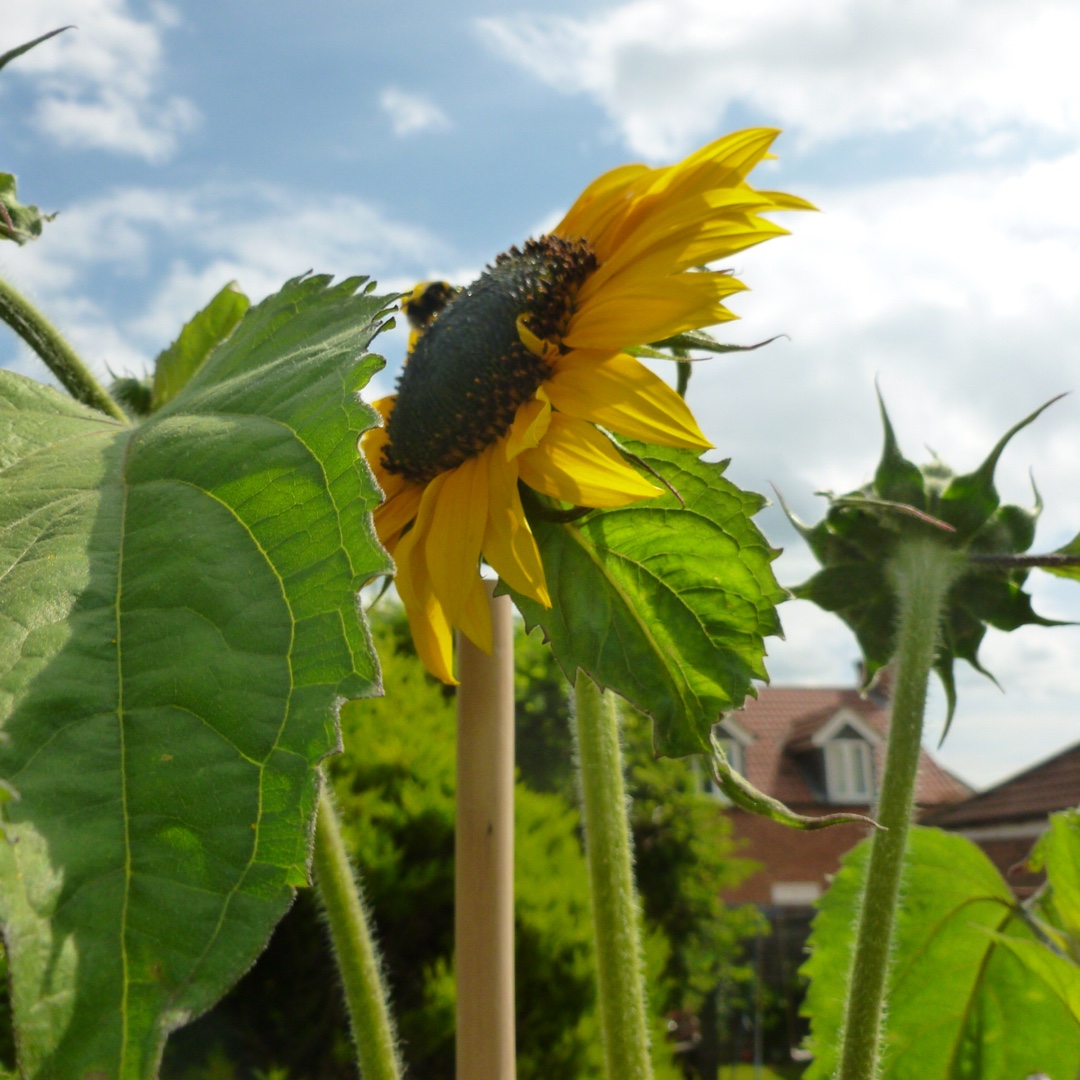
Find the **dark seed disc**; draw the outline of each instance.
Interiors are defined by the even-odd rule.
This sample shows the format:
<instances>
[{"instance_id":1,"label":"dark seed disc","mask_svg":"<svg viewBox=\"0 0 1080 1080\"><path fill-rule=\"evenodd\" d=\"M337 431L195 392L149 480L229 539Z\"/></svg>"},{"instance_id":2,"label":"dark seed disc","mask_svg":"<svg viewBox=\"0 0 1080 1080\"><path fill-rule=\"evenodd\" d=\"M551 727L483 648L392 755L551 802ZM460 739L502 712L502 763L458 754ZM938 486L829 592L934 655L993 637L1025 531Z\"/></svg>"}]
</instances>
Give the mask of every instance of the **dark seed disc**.
<instances>
[{"instance_id":1,"label":"dark seed disc","mask_svg":"<svg viewBox=\"0 0 1080 1080\"><path fill-rule=\"evenodd\" d=\"M421 484L477 455L508 431L518 407L530 399L551 371L545 361L528 351L520 342L516 318L525 314L531 330L547 340L557 340L572 312L575 292L597 263L586 243L547 236L504 254L473 283L439 312L416 344L399 379L397 401L387 425L388 443L383 456L384 468Z\"/></svg>"}]
</instances>

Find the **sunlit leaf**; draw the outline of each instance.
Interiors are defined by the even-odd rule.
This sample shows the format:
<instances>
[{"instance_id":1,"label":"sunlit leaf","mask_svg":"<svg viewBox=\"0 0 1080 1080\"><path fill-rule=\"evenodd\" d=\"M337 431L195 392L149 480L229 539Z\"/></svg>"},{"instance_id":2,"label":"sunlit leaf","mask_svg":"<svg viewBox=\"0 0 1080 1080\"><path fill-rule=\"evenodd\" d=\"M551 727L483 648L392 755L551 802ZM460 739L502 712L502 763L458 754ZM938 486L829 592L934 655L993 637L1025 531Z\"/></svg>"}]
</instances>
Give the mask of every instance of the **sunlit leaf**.
<instances>
[{"instance_id":1,"label":"sunlit leaf","mask_svg":"<svg viewBox=\"0 0 1080 1080\"><path fill-rule=\"evenodd\" d=\"M317 762L337 745L336 709L342 700L367 695L378 686L377 666L355 602L359 586L388 567L369 525L379 495L357 452L357 437L376 420L357 393L383 362L364 353L387 307L355 279L331 287L326 277L298 279L254 309L171 402L140 426L122 426L50 389L9 372L0 373L0 677L0 773L21 797L3 806L7 841L0 839L0 910L9 956L23 1078L152 1077L167 1032L210 1006L253 961L307 873Z\"/></svg>"},{"instance_id":2,"label":"sunlit leaf","mask_svg":"<svg viewBox=\"0 0 1080 1080\"><path fill-rule=\"evenodd\" d=\"M760 791L730 765L714 733L712 740L713 749L712 760L714 778L725 796L735 805L750 812L793 828L810 831L845 823L875 824L872 820L862 815L849 813L836 813L818 816L808 816L797 813L778 800Z\"/></svg>"},{"instance_id":3,"label":"sunlit leaf","mask_svg":"<svg viewBox=\"0 0 1080 1080\"><path fill-rule=\"evenodd\" d=\"M603 687L613 689L655 720L654 737L658 752L674 756L711 751L710 730L722 712L741 707L754 679L766 680L764 637L781 632L775 605L786 596L774 579L771 564L777 555L751 520L764 504L763 497L742 491L723 476L726 464L701 462L692 452L627 443L628 448L678 492L567 523L532 521L554 602L550 609L512 593L529 626L541 625L563 670L572 681L580 667Z\"/></svg>"},{"instance_id":4,"label":"sunlit leaf","mask_svg":"<svg viewBox=\"0 0 1080 1080\"><path fill-rule=\"evenodd\" d=\"M186 324L175 342L158 356L155 365L149 411L155 411L172 400L208 358L211 352L232 333L250 306L250 302L234 281L222 288L207 305Z\"/></svg>"},{"instance_id":5,"label":"sunlit leaf","mask_svg":"<svg viewBox=\"0 0 1080 1080\"><path fill-rule=\"evenodd\" d=\"M1000 942L1003 934L1027 949L1028 943L1043 948L996 869L972 841L934 829L915 828L910 832L888 984L881 1080L1017 1080L1039 1072L1055 1078L1074 1078L1080 1068L1080 1028L1057 992ZM804 1008L811 1019L810 1048L816 1056L803 1080L826 1080L834 1075L853 950L855 921L862 895L869 845L864 842L851 852L819 905L809 944L810 956L802 970L812 980Z\"/></svg>"}]
</instances>

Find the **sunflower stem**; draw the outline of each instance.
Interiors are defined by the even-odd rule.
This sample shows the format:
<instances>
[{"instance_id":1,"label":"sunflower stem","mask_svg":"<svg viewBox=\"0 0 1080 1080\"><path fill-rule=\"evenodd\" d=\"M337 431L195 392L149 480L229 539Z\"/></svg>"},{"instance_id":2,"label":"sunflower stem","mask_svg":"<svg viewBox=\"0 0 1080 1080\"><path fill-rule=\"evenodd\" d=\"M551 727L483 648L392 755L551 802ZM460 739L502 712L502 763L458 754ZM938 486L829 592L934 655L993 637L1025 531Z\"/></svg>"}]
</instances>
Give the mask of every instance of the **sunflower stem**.
<instances>
[{"instance_id":1,"label":"sunflower stem","mask_svg":"<svg viewBox=\"0 0 1080 1080\"><path fill-rule=\"evenodd\" d=\"M331 940L344 990L360 1073L363 1080L400 1080L402 1073L385 987L366 908L345 847L336 811L324 776L321 784L315 829L313 863L316 881L330 928Z\"/></svg>"},{"instance_id":2,"label":"sunflower stem","mask_svg":"<svg viewBox=\"0 0 1080 1080\"><path fill-rule=\"evenodd\" d=\"M603 693L581 669L575 680L576 743L596 946L600 1016L608 1080L651 1080L644 974L639 925L639 908L633 882L631 845L618 723L612 695Z\"/></svg>"},{"instance_id":3,"label":"sunflower stem","mask_svg":"<svg viewBox=\"0 0 1080 1080\"><path fill-rule=\"evenodd\" d=\"M885 994L891 954L891 941L914 797L928 684L947 595L963 564L960 557L934 537L916 537L901 544L889 565L889 575L899 603L896 682L885 766L876 818L884 830L874 833L860 913L848 995L837 1080L874 1080L878 1073Z\"/></svg>"},{"instance_id":4,"label":"sunflower stem","mask_svg":"<svg viewBox=\"0 0 1080 1080\"><path fill-rule=\"evenodd\" d=\"M97 381L86 364L75 352L59 332L26 298L0 277L0 319L7 323L45 363L61 383L75 399L124 423L130 422L123 410Z\"/></svg>"}]
</instances>

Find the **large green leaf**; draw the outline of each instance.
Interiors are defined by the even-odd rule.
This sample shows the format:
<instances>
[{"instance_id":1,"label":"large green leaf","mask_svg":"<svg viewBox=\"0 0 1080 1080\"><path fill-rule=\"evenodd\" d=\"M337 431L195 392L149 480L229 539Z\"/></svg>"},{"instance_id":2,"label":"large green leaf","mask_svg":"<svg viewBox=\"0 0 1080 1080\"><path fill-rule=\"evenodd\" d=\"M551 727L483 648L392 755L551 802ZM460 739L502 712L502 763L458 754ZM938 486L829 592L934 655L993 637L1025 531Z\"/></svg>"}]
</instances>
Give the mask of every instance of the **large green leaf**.
<instances>
[{"instance_id":1,"label":"large green leaf","mask_svg":"<svg viewBox=\"0 0 1080 1080\"><path fill-rule=\"evenodd\" d=\"M357 438L376 418L357 393L383 361L363 354L387 307L355 278L332 287L325 277L298 279L253 310L172 402L139 427L125 427L21 376L0 372L0 772L21 796L4 807L6 840L0 840L0 911L10 962L22 1075L31 1079L152 1077L167 1032L210 1006L251 963L307 875L317 762L337 745L336 707L378 688L377 666L355 600L359 587L388 566L369 524L380 495L357 454Z\"/></svg>"},{"instance_id":2,"label":"large green leaf","mask_svg":"<svg viewBox=\"0 0 1080 1080\"><path fill-rule=\"evenodd\" d=\"M723 476L727 463L706 463L688 451L626 443L633 453L678 492L615 510L597 512L577 522L532 521L554 604L550 610L518 594L512 594L529 627L541 625L564 672L572 682L579 668L653 718L655 744L660 753L674 756L711 751L710 729L724 711L740 707L751 690L751 678L766 680L764 636L781 632L775 606L786 595L776 582L770 565L777 555L750 519L765 503L761 496L740 490Z\"/></svg>"},{"instance_id":3,"label":"large green leaf","mask_svg":"<svg viewBox=\"0 0 1080 1080\"><path fill-rule=\"evenodd\" d=\"M150 404L151 411L156 411L173 399L207 359L213 350L231 334L250 306L250 302L234 281L222 288L207 305L186 324L175 342L159 355L155 365Z\"/></svg>"},{"instance_id":4,"label":"large green leaf","mask_svg":"<svg viewBox=\"0 0 1080 1080\"><path fill-rule=\"evenodd\" d=\"M1080 1028L1056 991L999 941L1005 934L1023 950L1029 943L1042 948L996 869L975 845L958 835L917 827L910 833L888 990L881 1080L1015 1080L1041 1071L1055 1080L1073 1080L1080 1069ZM802 971L812 979L805 1006L812 1023L810 1046L816 1058L803 1080L826 1080L835 1070L853 946L855 920L863 888L869 845L864 842L845 858L844 865L820 903L810 942L811 955Z\"/></svg>"}]
</instances>

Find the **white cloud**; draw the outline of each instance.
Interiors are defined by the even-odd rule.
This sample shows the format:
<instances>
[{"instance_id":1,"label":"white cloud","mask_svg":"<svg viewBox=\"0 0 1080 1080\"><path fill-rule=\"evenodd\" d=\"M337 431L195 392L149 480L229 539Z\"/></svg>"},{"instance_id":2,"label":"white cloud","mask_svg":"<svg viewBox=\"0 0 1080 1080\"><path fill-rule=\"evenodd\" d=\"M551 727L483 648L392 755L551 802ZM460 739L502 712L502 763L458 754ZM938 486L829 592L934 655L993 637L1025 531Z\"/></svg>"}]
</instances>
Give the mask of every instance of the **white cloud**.
<instances>
[{"instance_id":1,"label":"white cloud","mask_svg":"<svg viewBox=\"0 0 1080 1080\"><path fill-rule=\"evenodd\" d=\"M388 117L395 135L401 137L427 132L447 130L450 126L449 119L440 107L422 95L405 92L391 86L381 92L378 103Z\"/></svg>"},{"instance_id":2,"label":"white cloud","mask_svg":"<svg viewBox=\"0 0 1080 1080\"><path fill-rule=\"evenodd\" d=\"M634 151L655 160L678 154L724 127L726 110L737 105L750 107L778 125L796 127L801 138L817 141L938 125L982 138L996 128L1021 125L1074 137L1080 114L1080 84L1075 76L1075 42L1080 39L1080 8L1069 0L881 0L870 5L863 0L762 0L749 4L719 4L712 0L635 0L583 17L513 15L478 19L481 36L494 48L556 89L593 96Z\"/></svg>"},{"instance_id":3,"label":"white cloud","mask_svg":"<svg viewBox=\"0 0 1080 1080\"><path fill-rule=\"evenodd\" d=\"M36 0L31 4L9 4L4 13L4 39L9 44L21 43L64 25L77 26L23 54L4 71L4 79L17 78L32 81L37 97L33 120L37 130L68 146L97 148L160 162L171 156L179 138L198 122L198 111L188 99L163 92L164 32L178 22L175 10L164 4L152 5L148 17L138 18L130 12L126 0Z\"/></svg>"},{"instance_id":4,"label":"white cloud","mask_svg":"<svg viewBox=\"0 0 1080 1080\"><path fill-rule=\"evenodd\" d=\"M994 170L870 185L797 190L824 208L821 214L782 215L793 235L745 252L734 261L736 272L754 291L735 297L731 305L744 319L719 331L727 339L748 343L784 331L792 337L758 352L696 364L688 398L706 433L732 462L728 475L745 487L767 492L774 481L800 517L815 523L826 508L815 489L851 490L871 478L882 444L872 381L878 377L902 448L917 463L929 460L928 445L957 470L974 469L1006 428L1058 392L1080 388L1080 208L1068 195L1080 185L1080 152L1010 172ZM967 778L987 783L1076 739L1075 701L1080 699L1080 668L1073 662L1080 629L1028 627L1008 635L990 630L983 648L985 662L1007 693L960 665L960 703L943 759ZM1030 465L1046 502L1034 549L1054 550L1080 531L1080 399L1074 393L1013 439L998 468L999 488L1007 501L1031 505ZM781 609L789 641L770 645L773 680L849 682L857 649L852 636L830 617L801 602ZM808 577L815 567L804 545L774 507L759 517L767 536L788 549L775 566L782 583L792 586ZM1076 618L1076 586L1033 574L1037 611L1061 619ZM755 179L766 186L788 186L766 172ZM931 722L944 714L940 695L930 707Z\"/></svg>"},{"instance_id":5,"label":"white cloud","mask_svg":"<svg viewBox=\"0 0 1080 1080\"><path fill-rule=\"evenodd\" d=\"M227 282L234 279L254 301L278 289L287 279L311 270L341 277L362 273L377 278L381 292L398 292L424 277L434 276L431 265L448 261L445 247L422 230L394 220L381 209L354 198L337 196L320 203L302 202L295 193L277 186L207 187L191 191L127 189L84 201L64 211L34 246L0 252L0 273L36 299L98 372L140 371L178 332L181 326ZM82 297L99 290L105 280L113 290L130 292L129 313L121 317ZM157 272L164 254L167 260L158 283L148 288L145 282L151 267Z\"/></svg>"}]
</instances>

